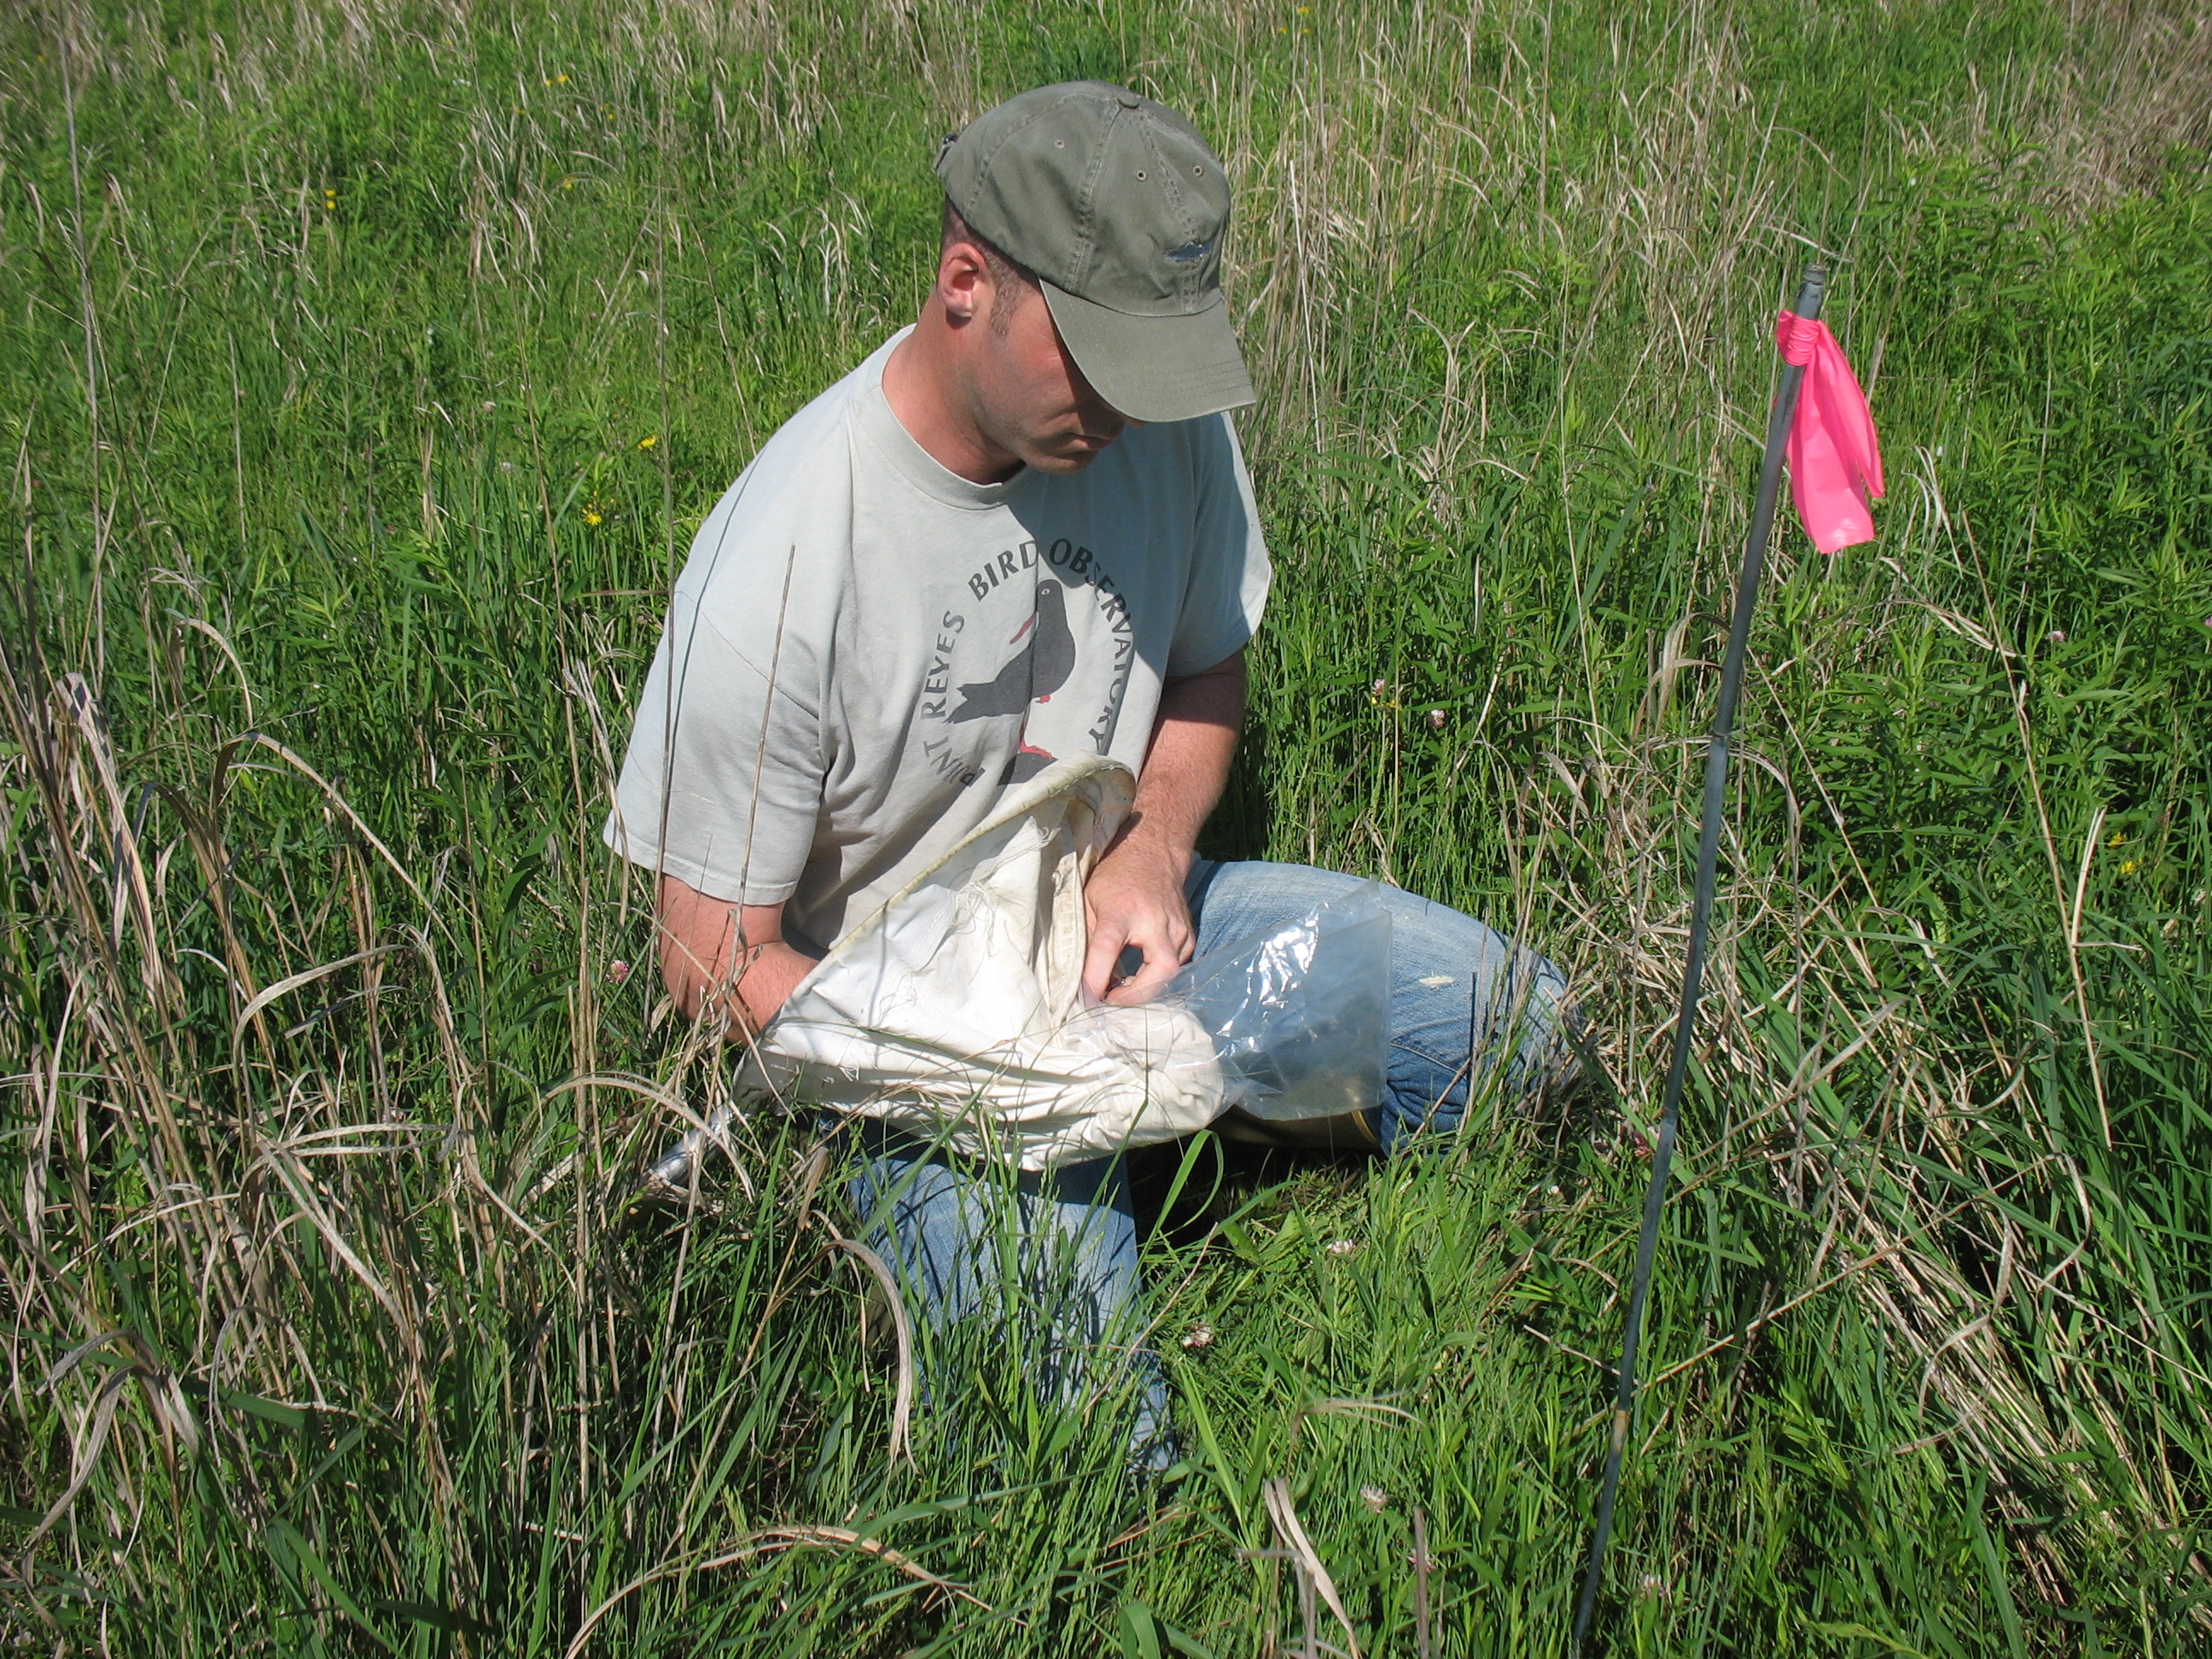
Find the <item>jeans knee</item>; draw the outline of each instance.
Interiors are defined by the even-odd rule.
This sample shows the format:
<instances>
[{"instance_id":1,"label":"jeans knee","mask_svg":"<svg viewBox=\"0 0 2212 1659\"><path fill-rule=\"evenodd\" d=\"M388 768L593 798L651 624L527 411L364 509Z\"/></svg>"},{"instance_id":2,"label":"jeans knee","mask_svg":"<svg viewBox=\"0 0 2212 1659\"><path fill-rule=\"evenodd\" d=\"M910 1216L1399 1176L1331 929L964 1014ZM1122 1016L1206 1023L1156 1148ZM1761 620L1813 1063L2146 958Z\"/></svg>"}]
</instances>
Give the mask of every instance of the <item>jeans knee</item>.
<instances>
[{"instance_id":1,"label":"jeans knee","mask_svg":"<svg viewBox=\"0 0 2212 1659\"><path fill-rule=\"evenodd\" d=\"M1385 1153L1394 1151L1410 1136L1438 1137L1458 1131L1471 1115L1483 1120L1526 1111L1573 1084L1580 1066L1576 1019L1567 975L1555 964L1532 951L1515 945L1479 994L1452 1014L1395 1033L1384 1099L1370 1117Z\"/></svg>"}]
</instances>

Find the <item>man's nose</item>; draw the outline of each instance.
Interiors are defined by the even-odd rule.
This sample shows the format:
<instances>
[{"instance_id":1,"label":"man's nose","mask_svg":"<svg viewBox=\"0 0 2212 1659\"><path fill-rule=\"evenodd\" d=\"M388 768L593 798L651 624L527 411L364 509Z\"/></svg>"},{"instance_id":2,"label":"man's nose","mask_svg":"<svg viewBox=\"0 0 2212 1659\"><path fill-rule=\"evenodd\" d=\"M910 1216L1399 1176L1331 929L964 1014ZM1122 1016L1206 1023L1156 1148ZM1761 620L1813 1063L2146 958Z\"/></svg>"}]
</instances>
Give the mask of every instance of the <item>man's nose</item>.
<instances>
[{"instance_id":1,"label":"man's nose","mask_svg":"<svg viewBox=\"0 0 2212 1659\"><path fill-rule=\"evenodd\" d=\"M1086 428L1102 436L1110 437L1118 436L1124 429L1142 424L1122 415L1103 398L1085 381L1079 384L1080 400L1079 411Z\"/></svg>"},{"instance_id":2,"label":"man's nose","mask_svg":"<svg viewBox=\"0 0 2212 1659\"><path fill-rule=\"evenodd\" d=\"M1108 437L1118 436L1124 428L1141 424L1121 414L1102 398L1062 343L1062 353L1077 402L1078 410L1086 430Z\"/></svg>"}]
</instances>

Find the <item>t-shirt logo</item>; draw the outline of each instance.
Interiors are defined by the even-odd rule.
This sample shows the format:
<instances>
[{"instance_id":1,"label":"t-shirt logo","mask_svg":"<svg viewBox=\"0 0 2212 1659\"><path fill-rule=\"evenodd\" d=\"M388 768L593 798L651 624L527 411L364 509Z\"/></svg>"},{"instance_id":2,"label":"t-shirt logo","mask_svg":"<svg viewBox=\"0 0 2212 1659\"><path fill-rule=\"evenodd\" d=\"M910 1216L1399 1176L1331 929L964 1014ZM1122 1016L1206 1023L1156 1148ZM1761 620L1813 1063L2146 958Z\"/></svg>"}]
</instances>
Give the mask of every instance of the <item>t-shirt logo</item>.
<instances>
[{"instance_id":1,"label":"t-shirt logo","mask_svg":"<svg viewBox=\"0 0 2212 1659\"><path fill-rule=\"evenodd\" d=\"M1076 662L1076 642L1067 619L1063 588L1060 583L1048 580L1036 585L1035 610L1009 641L1020 647L989 682L963 684L958 689L963 700L949 717L954 722L1018 713L1032 702L1046 702L1067 682Z\"/></svg>"},{"instance_id":2,"label":"t-shirt logo","mask_svg":"<svg viewBox=\"0 0 2212 1659\"><path fill-rule=\"evenodd\" d=\"M1002 616L1026 593L1030 604L1019 625L1000 646L975 623L980 619L947 609L943 616L921 693L923 764L964 789L988 775L982 762L1005 739L996 732L972 732L964 744L945 726L1018 717L1014 752L997 777L1000 786L1024 782L1051 764L1057 750L1108 753L1135 656L1133 629L1127 600L1094 550L1062 537L1044 548L1030 539L995 554L965 580L975 599ZM953 672L971 672L1008 650L990 679L952 684ZM1103 672L1078 673L1095 654Z\"/></svg>"}]
</instances>

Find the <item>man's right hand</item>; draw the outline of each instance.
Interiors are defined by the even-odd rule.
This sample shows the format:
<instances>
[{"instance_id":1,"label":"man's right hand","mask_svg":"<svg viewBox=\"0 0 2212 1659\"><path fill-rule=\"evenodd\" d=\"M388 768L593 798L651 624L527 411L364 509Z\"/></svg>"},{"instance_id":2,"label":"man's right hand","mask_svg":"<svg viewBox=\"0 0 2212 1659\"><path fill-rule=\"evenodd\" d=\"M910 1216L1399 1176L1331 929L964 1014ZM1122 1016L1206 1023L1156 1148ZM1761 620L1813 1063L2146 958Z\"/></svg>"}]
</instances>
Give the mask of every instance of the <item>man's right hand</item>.
<instances>
[{"instance_id":1,"label":"man's right hand","mask_svg":"<svg viewBox=\"0 0 2212 1659\"><path fill-rule=\"evenodd\" d=\"M694 1020L704 1007L718 1006L753 1033L763 1030L815 962L784 941L781 927L782 905L740 905L706 896L676 877L662 875L657 892L659 962L665 984L679 1012Z\"/></svg>"}]
</instances>

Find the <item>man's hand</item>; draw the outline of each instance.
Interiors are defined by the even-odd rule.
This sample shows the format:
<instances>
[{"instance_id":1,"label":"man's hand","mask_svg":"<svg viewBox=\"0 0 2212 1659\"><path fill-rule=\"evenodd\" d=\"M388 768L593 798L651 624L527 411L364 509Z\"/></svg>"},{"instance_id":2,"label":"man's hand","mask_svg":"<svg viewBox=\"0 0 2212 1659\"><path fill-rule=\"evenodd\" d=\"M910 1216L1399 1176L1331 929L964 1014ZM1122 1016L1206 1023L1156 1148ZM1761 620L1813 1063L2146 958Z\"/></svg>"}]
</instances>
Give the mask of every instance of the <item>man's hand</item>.
<instances>
[{"instance_id":1,"label":"man's hand","mask_svg":"<svg viewBox=\"0 0 2212 1659\"><path fill-rule=\"evenodd\" d=\"M662 875L657 892L659 962L666 988L678 1011L688 1019L696 1019L702 1007L719 1008L744 1030L757 1034L771 1021L793 988L815 963L782 939L782 906L741 906L706 896L677 878Z\"/></svg>"},{"instance_id":2,"label":"man's hand","mask_svg":"<svg viewBox=\"0 0 2212 1659\"><path fill-rule=\"evenodd\" d=\"M1120 1004L1143 1003L1158 995L1192 954L1196 938L1183 892L1198 832L1220 797L1241 726L1247 684L1243 650L1203 672L1167 682L1131 813L1119 837L1095 867L1084 889L1090 942L1083 975L1085 988L1093 999ZM1108 990L1118 959L1130 945L1143 952L1143 966L1120 987Z\"/></svg>"},{"instance_id":3,"label":"man's hand","mask_svg":"<svg viewBox=\"0 0 2212 1659\"><path fill-rule=\"evenodd\" d=\"M1141 825L1117 842L1095 867L1084 889L1089 941L1083 981L1092 995L1115 1004L1141 1004L1157 996L1191 955L1195 936L1182 888L1191 857L1187 850L1180 857L1141 833ZM1132 945L1143 953L1142 967L1118 987L1107 989L1120 957Z\"/></svg>"}]
</instances>

